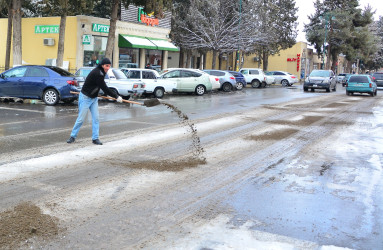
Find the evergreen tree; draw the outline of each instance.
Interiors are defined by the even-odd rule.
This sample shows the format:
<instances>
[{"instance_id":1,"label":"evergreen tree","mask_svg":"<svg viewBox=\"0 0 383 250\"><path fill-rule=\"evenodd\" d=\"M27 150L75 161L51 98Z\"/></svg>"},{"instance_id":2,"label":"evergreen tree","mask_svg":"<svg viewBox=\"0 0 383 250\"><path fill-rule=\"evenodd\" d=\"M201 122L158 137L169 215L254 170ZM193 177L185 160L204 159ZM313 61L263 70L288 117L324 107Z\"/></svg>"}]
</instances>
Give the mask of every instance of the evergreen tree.
<instances>
[{"instance_id":1,"label":"evergreen tree","mask_svg":"<svg viewBox=\"0 0 383 250\"><path fill-rule=\"evenodd\" d=\"M314 46L317 51L323 58L328 57L327 64L322 66L326 68L330 68L335 71L338 55L341 53L345 54L348 60L352 60L358 56L358 51L361 47L365 47L367 41L360 36L362 33L363 28L367 27L372 21L372 10L367 8L363 12L358 6L358 0L325 0L322 2L318 0L314 3L316 11L313 15L309 16L310 23L305 26L306 38ZM332 60L332 65L329 64Z\"/></svg>"}]
</instances>

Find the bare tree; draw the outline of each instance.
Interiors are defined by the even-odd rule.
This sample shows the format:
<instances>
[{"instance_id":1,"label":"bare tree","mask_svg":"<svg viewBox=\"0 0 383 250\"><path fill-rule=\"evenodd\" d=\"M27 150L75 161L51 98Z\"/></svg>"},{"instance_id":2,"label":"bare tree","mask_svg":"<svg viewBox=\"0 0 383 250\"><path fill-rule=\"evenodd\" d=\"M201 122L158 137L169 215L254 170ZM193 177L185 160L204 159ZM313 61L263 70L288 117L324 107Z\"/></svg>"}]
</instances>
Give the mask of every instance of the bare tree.
<instances>
[{"instance_id":1,"label":"bare tree","mask_svg":"<svg viewBox=\"0 0 383 250\"><path fill-rule=\"evenodd\" d=\"M13 65L21 65L22 63L22 47L21 18L22 14L21 13L21 0L13 0L13 11L12 15L13 17L12 21L13 25Z\"/></svg>"},{"instance_id":2,"label":"bare tree","mask_svg":"<svg viewBox=\"0 0 383 250\"><path fill-rule=\"evenodd\" d=\"M237 1L225 0L191 0L185 12L185 6L182 2L175 4L173 15L173 19L172 38L174 42L182 48L186 49L203 50L212 51L213 55L212 68L215 68L217 55L224 53L230 53L235 50L249 51L249 48L253 50L255 43L263 39L262 34L257 33L259 23L258 23L254 5L258 1L244 1L244 6L243 10L240 14Z\"/></svg>"}]
</instances>

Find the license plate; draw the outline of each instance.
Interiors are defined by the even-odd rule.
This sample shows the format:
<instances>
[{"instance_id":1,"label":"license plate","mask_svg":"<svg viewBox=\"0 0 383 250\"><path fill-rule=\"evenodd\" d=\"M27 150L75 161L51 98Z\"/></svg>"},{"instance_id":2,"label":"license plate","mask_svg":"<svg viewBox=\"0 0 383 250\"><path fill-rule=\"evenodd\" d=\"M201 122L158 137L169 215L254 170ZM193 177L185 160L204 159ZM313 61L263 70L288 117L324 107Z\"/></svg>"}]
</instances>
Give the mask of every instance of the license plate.
<instances>
[{"instance_id":1,"label":"license plate","mask_svg":"<svg viewBox=\"0 0 383 250\"><path fill-rule=\"evenodd\" d=\"M315 85L314 83L313 87L317 87L316 83Z\"/></svg>"}]
</instances>

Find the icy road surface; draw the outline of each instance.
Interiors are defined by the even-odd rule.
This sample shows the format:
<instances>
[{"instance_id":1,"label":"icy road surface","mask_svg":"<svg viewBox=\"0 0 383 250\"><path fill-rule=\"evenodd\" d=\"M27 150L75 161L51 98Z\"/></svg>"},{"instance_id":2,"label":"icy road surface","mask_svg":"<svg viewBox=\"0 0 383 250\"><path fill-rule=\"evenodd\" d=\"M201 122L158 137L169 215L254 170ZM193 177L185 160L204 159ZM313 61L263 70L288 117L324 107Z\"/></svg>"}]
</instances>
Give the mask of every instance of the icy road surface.
<instances>
[{"instance_id":1,"label":"icy road surface","mask_svg":"<svg viewBox=\"0 0 383 250\"><path fill-rule=\"evenodd\" d=\"M383 140L383 104L381 96L347 96L339 91L335 93L308 94L298 99L281 100L266 96L262 105L238 108L228 108L226 112L208 111L197 111L187 107L183 109L196 129L204 150L205 164L192 157L193 145L190 129L178 121L177 115L164 107L155 108L167 114L167 122L140 128L109 135L103 146L90 145L89 140L79 140L72 146L62 141L36 147L27 147L20 153L5 148L0 157L0 226L0 248L86 249L383 249L383 180L382 176ZM3 234L13 230L12 224L21 223L15 218L23 216L19 204L30 205L41 209L42 220L57 223L58 231L52 224L22 225L19 233L12 236ZM220 96L214 96L221 103ZM25 220L33 220L26 215Z\"/></svg>"}]
</instances>

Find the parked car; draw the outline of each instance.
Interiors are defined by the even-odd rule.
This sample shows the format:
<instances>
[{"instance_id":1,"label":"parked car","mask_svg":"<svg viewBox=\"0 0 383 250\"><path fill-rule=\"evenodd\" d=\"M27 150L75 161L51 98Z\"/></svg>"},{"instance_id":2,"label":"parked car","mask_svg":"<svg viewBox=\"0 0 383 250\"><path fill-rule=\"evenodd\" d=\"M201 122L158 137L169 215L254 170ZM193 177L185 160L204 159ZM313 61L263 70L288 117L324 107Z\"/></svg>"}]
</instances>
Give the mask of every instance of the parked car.
<instances>
[{"instance_id":1,"label":"parked car","mask_svg":"<svg viewBox=\"0 0 383 250\"><path fill-rule=\"evenodd\" d=\"M121 68L121 71L124 72L128 79L136 81L141 81L145 83L144 94L153 94L157 98L162 98L166 92L170 93L174 89L175 89L177 84L175 81L160 79L159 74L156 70L150 69L128 68Z\"/></svg>"},{"instance_id":2,"label":"parked car","mask_svg":"<svg viewBox=\"0 0 383 250\"><path fill-rule=\"evenodd\" d=\"M206 73L199 70L190 69L176 68L171 69L167 69L163 71L164 73L160 75L161 79L173 80L177 82L177 87L173 91L174 93L185 92L194 93L198 95L204 95L208 91L212 91L212 85L210 79L209 74Z\"/></svg>"},{"instance_id":3,"label":"parked car","mask_svg":"<svg viewBox=\"0 0 383 250\"><path fill-rule=\"evenodd\" d=\"M271 76L267 78L262 69L256 68L244 68L239 71L245 78L246 83L250 83L253 88L257 88L264 87L268 84L272 84L274 80Z\"/></svg>"},{"instance_id":4,"label":"parked car","mask_svg":"<svg viewBox=\"0 0 383 250\"><path fill-rule=\"evenodd\" d=\"M145 83L138 81L130 81L123 72L119 69L111 68L107 73L105 77L105 81L108 87L113 91L124 98L124 99L128 99L132 96L140 96L144 93ZM78 69L75 75L79 83L80 87L82 87L88 74L95 68L92 67L83 67ZM102 90L100 90L100 94L104 94Z\"/></svg>"},{"instance_id":5,"label":"parked car","mask_svg":"<svg viewBox=\"0 0 383 250\"><path fill-rule=\"evenodd\" d=\"M282 71L271 71L265 74L271 76L274 78L274 84L280 84L283 86L291 86L295 83L298 83L298 77L288 72Z\"/></svg>"},{"instance_id":6,"label":"parked car","mask_svg":"<svg viewBox=\"0 0 383 250\"><path fill-rule=\"evenodd\" d=\"M220 70L202 70L205 72L209 74L218 78L220 83L220 89L226 92L232 91L236 86L237 83L234 76L228 72Z\"/></svg>"},{"instance_id":7,"label":"parked car","mask_svg":"<svg viewBox=\"0 0 383 250\"><path fill-rule=\"evenodd\" d=\"M246 87L247 84L244 76L242 73L234 71L227 71L230 73L235 77L236 81L236 88L237 90L241 90L245 87Z\"/></svg>"},{"instance_id":8,"label":"parked car","mask_svg":"<svg viewBox=\"0 0 383 250\"><path fill-rule=\"evenodd\" d=\"M326 92L330 92L332 88L332 90L336 91L336 81L334 72L331 70L313 70L310 74L305 80L303 88L304 91L308 91L308 89L312 89L310 90L313 91L316 89L326 89Z\"/></svg>"},{"instance_id":9,"label":"parked car","mask_svg":"<svg viewBox=\"0 0 383 250\"><path fill-rule=\"evenodd\" d=\"M344 77L341 79L342 87L345 87L346 85L346 83L348 79L351 75L352 75L354 74L346 73Z\"/></svg>"},{"instance_id":10,"label":"parked car","mask_svg":"<svg viewBox=\"0 0 383 250\"><path fill-rule=\"evenodd\" d=\"M74 75L67 71L55 66L30 65L20 66L8 70L0 74L0 97L13 97L43 100L47 105L54 105L61 101L68 103L72 102L78 98L78 96L69 92L72 91L78 92L80 89L77 81Z\"/></svg>"},{"instance_id":11,"label":"parked car","mask_svg":"<svg viewBox=\"0 0 383 250\"><path fill-rule=\"evenodd\" d=\"M344 78L345 78L346 74L347 73L341 73L337 75L336 78L336 82L338 83L342 83Z\"/></svg>"},{"instance_id":12,"label":"parked car","mask_svg":"<svg viewBox=\"0 0 383 250\"><path fill-rule=\"evenodd\" d=\"M378 89L383 89L383 72L375 72L377 73L373 73L372 77L376 78L375 79L376 84Z\"/></svg>"},{"instance_id":13,"label":"parked car","mask_svg":"<svg viewBox=\"0 0 383 250\"><path fill-rule=\"evenodd\" d=\"M377 92L377 86L373 79L373 77L369 75L351 75L347 81L346 86L346 94L349 95L353 95L355 92L360 93L367 93L371 95L372 96L376 96Z\"/></svg>"}]
</instances>

